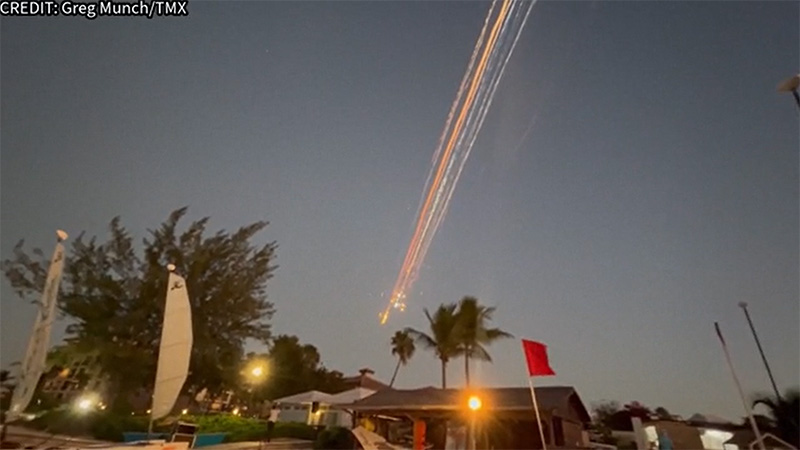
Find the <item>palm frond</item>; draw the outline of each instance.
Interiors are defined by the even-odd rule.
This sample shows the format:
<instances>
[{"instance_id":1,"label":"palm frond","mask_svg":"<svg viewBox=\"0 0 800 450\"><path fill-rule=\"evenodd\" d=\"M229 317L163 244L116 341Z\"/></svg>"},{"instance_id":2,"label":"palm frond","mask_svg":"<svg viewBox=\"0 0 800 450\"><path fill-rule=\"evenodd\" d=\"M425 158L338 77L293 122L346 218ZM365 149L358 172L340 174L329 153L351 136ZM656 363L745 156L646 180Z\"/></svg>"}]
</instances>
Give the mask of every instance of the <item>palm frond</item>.
<instances>
[{"instance_id":1,"label":"palm frond","mask_svg":"<svg viewBox=\"0 0 800 450\"><path fill-rule=\"evenodd\" d=\"M480 360L488 362L493 362L487 350L480 344L477 344L469 348L468 354L471 359Z\"/></svg>"},{"instance_id":2,"label":"palm frond","mask_svg":"<svg viewBox=\"0 0 800 450\"><path fill-rule=\"evenodd\" d=\"M493 328L485 330L485 335L487 340L491 342L497 339L506 338L511 338L515 337L511 334L498 328Z\"/></svg>"},{"instance_id":3,"label":"palm frond","mask_svg":"<svg viewBox=\"0 0 800 450\"><path fill-rule=\"evenodd\" d=\"M406 331L413 337L415 341L421 345L426 348L437 348L437 343L432 337L425 333L411 328L407 328Z\"/></svg>"}]
</instances>

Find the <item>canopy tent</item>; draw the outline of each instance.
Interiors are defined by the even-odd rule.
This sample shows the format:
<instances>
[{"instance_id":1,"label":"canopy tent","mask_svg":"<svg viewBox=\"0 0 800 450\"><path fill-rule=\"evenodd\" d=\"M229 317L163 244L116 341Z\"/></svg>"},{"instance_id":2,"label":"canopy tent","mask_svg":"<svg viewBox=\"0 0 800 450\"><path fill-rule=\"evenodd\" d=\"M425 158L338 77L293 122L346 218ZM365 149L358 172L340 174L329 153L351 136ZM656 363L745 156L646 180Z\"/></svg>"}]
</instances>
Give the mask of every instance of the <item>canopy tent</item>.
<instances>
[{"instance_id":1,"label":"canopy tent","mask_svg":"<svg viewBox=\"0 0 800 450\"><path fill-rule=\"evenodd\" d=\"M332 395L319 391L313 390L273 400L275 403L284 404L310 404L315 402L329 404L331 403Z\"/></svg>"},{"instance_id":2,"label":"canopy tent","mask_svg":"<svg viewBox=\"0 0 800 450\"><path fill-rule=\"evenodd\" d=\"M331 396L329 400L331 405L349 404L372 395L377 391L361 387L358 387L353 389L336 394Z\"/></svg>"}]
</instances>

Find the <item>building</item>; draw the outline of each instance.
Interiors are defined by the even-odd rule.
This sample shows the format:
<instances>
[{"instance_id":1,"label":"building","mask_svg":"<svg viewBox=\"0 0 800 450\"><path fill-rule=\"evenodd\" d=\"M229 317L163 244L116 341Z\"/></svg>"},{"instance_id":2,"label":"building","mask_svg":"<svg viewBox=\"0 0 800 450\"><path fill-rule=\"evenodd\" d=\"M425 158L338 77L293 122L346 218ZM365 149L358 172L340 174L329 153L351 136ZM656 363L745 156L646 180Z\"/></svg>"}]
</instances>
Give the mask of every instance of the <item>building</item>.
<instances>
[{"instance_id":1,"label":"building","mask_svg":"<svg viewBox=\"0 0 800 450\"><path fill-rule=\"evenodd\" d=\"M347 390L358 388L362 388L377 392L386 389L390 389L390 387L373 377L375 373L372 369L366 368L359 369L359 375L343 378L344 383L347 385Z\"/></svg>"},{"instance_id":2,"label":"building","mask_svg":"<svg viewBox=\"0 0 800 450\"><path fill-rule=\"evenodd\" d=\"M487 388L479 390L439 389L431 387L409 390L387 389L365 398L339 407L352 412L390 442L405 446L412 442L415 449L429 444L434 449L452 448L449 441L463 439L465 427L474 422L480 431L478 448L521 449L542 449L541 433L548 449L568 449L589 448L589 441L586 429L591 420L589 413L574 388L563 386L538 387L535 391L542 424L540 435L529 388ZM469 399L474 396L480 400L478 409L474 411L468 407ZM408 430L413 429L413 438L409 439ZM455 447L463 448L462 442L458 442Z\"/></svg>"},{"instance_id":3,"label":"building","mask_svg":"<svg viewBox=\"0 0 800 450\"><path fill-rule=\"evenodd\" d=\"M325 421L322 416L327 413L330 407L332 395L322 392L313 390L273 400L273 403L278 404L280 411L278 422L292 422L303 423L314 426L319 425L324 425Z\"/></svg>"},{"instance_id":4,"label":"building","mask_svg":"<svg viewBox=\"0 0 800 450\"><path fill-rule=\"evenodd\" d=\"M351 428L354 422L353 415L349 412L340 408L339 405L349 404L372 395L376 392L362 387L358 387L335 394L329 394L318 391L310 391L278 399L273 402L280 405L279 422L297 422L315 426L335 426Z\"/></svg>"},{"instance_id":5,"label":"building","mask_svg":"<svg viewBox=\"0 0 800 450\"><path fill-rule=\"evenodd\" d=\"M102 374L98 362L98 355L93 352L77 352L64 346L55 348L48 358L47 370L41 385L41 392L60 402L71 400L85 392L90 392L96 394L103 394L105 387L105 378Z\"/></svg>"}]
</instances>

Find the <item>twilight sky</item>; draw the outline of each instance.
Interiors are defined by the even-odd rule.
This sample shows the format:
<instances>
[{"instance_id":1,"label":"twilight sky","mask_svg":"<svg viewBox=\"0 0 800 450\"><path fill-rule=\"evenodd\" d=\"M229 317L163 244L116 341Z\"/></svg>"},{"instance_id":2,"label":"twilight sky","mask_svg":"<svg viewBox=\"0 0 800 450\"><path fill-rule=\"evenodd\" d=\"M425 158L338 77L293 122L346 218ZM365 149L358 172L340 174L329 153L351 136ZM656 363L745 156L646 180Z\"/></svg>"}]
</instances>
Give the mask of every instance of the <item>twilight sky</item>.
<instances>
[{"instance_id":1,"label":"twilight sky","mask_svg":"<svg viewBox=\"0 0 800 450\"><path fill-rule=\"evenodd\" d=\"M389 352L389 337L397 328L426 326L422 310L472 294L498 308L495 323L515 335L547 342L556 376L537 383L574 385L587 403L603 399L636 400L680 414L712 413L736 420L744 414L712 326L720 320L746 391L766 391L770 385L738 302L747 301L778 384L786 389L800 380L798 113L789 95L776 93L777 82L798 72L800 3L794 2L539 2L534 8L417 283L408 300L409 308L381 327L377 320L401 263L436 143L489 5L481 2L251 2L190 2L189 17L156 19L2 18L0 35L2 258L19 238L51 252L56 228L105 236L106 224L116 214L140 238L178 206L190 206L190 219L211 215L213 229L230 229L264 218L272 223L256 242L278 241L278 270L267 290L277 309L274 332L295 334L318 347L327 366L350 374L367 365L387 382L395 363ZM18 299L2 280L2 365L22 357L34 308ZM517 340L491 346L494 364L479 365L476 377L486 385L526 385L524 360ZM439 384L439 366L432 354L420 350L398 379L400 388ZM450 365L450 382L462 384L463 362Z\"/></svg>"}]
</instances>

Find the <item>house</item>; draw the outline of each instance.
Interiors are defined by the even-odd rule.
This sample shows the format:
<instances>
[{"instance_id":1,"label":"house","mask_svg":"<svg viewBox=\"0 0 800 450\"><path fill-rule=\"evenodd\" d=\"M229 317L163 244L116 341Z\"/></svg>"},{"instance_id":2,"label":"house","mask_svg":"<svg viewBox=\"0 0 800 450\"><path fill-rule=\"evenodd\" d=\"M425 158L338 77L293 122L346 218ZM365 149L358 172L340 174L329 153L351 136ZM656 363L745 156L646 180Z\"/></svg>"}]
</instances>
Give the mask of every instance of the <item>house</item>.
<instances>
[{"instance_id":1,"label":"house","mask_svg":"<svg viewBox=\"0 0 800 450\"><path fill-rule=\"evenodd\" d=\"M432 444L434 449L443 449L450 446L449 440L463 438L465 425L475 422L481 430L481 446L508 449L536 449L543 448L529 387L489 388L477 390L427 388L404 390L385 389L365 398L339 407L351 412L375 425L374 429L390 441L407 444L397 432L403 425L407 430L409 422L413 423L414 447L418 448L426 443ZM588 448L588 433L584 430L592 418L574 388L565 386L538 387L535 391L542 424L542 430L547 448L562 449ZM479 411L471 411L468 406L469 400L472 396L480 398Z\"/></svg>"},{"instance_id":2,"label":"house","mask_svg":"<svg viewBox=\"0 0 800 450\"><path fill-rule=\"evenodd\" d=\"M60 346L53 349L48 357L47 370L41 383L41 392L50 396L58 401L67 401L72 400L82 393L89 392L102 395L105 390L105 379L98 363L98 355L94 352L79 352L70 346Z\"/></svg>"},{"instance_id":3,"label":"house","mask_svg":"<svg viewBox=\"0 0 800 450\"><path fill-rule=\"evenodd\" d=\"M376 373L372 369L366 368L359 369L359 375L343 378L344 383L347 385L347 390L358 388L364 388L375 392L390 388L389 386L379 381L372 376Z\"/></svg>"}]
</instances>

